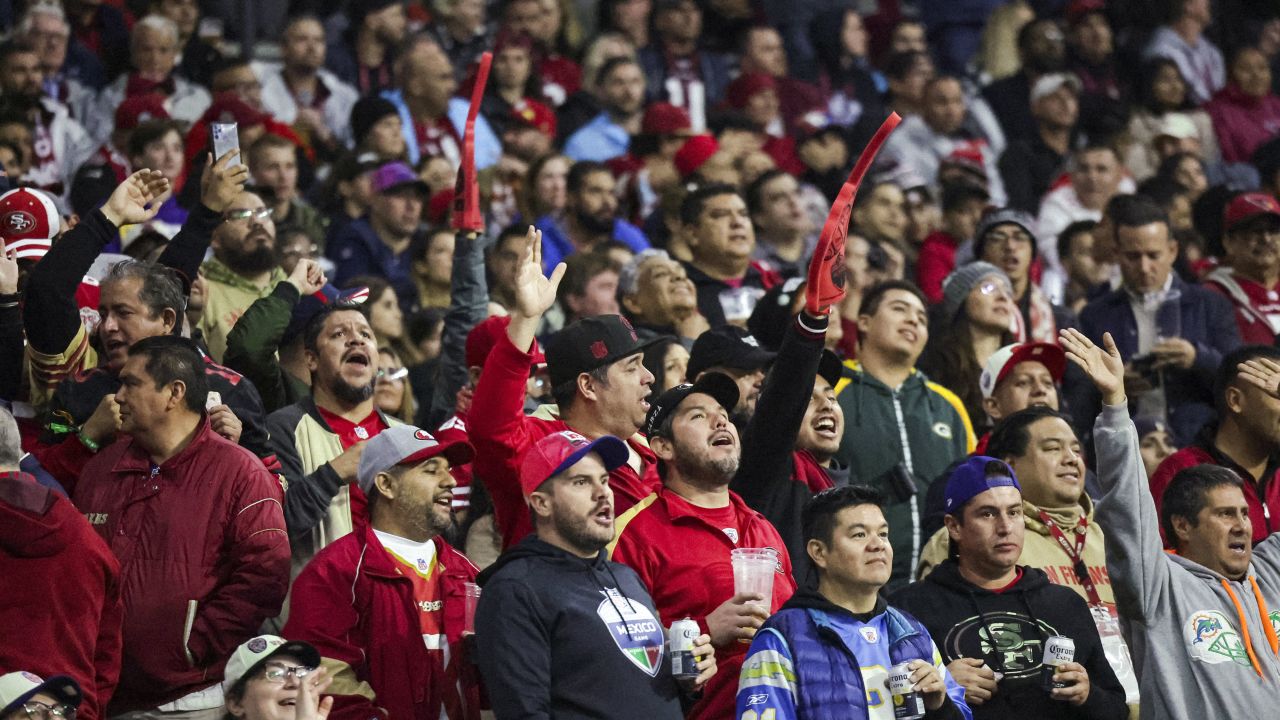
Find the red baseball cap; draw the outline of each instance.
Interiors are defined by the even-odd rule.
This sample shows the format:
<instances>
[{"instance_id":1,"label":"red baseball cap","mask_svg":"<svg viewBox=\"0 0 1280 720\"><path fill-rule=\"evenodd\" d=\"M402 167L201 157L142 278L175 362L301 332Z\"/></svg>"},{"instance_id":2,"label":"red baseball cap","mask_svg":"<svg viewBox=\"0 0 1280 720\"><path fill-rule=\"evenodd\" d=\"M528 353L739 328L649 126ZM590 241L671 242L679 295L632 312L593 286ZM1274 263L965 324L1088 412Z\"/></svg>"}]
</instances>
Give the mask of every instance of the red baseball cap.
<instances>
[{"instance_id":1,"label":"red baseball cap","mask_svg":"<svg viewBox=\"0 0 1280 720\"><path fill-rule=\"evenodd\" d=\"M1066 369L1066 359L1064 351L1056 344L1044 342L1028 342L1004 346L996 351L987 361L979 379L980 389L984 398L990 398L997 387L1018 364L1027 361L1039 362L1047 368L1055 383L1061 382Z\"/></svg>"},{"instance_id":2,"label":"red baseball cap","mask_svg":"<svg viewBox=\"0 0 1280 720\"><path fill-rule=\"evenodd\" d=\"M507 328L510 322L510 316L495 316L490 317L474 326L468 335L465 342L465 361L468 367L483 366L486 359L501 338L505 337ZM532 359L532 365L540 365L546 362L545 356L536 338L531 349Z\"/></svg>"},{"instance_id":3,"label":"red baseball cap","mask_svg":"<svg viewBox=\"0 0 1280 720\"><path fill-rule=\"evenodd\" d=\"M1280 217L1280 203L1273 196L1263 193L1254 192L1238 195L1229 202L1224 212L1224 230L1230 231L1240 224L1262 215Z\"/></svg>"},{"instance_id":4,"label":"red baseball cap","mask_svg":"<svg viewBox=\"0 0 1280 720\"><path fill-rule=\"evenodd\" d=\"M690 137L677 152L674 158L674 163L683 180L686 179L703 166L718 150L718 142L710 135L704 134Z\"/></svg>"},{"instance_id":5,"label":"red baseball cap","mask_svg":"<svg viewBox=\"0 0 1280 720\"><path fill-rule=\"evenodd\" d=\"M557 122L555 114L549 107L542 103L524 98L512 106L511 118L517 123L533 128L554 139L557 127Z\"/></svg>"},{"instance_id":6,"label":"red baseball cap","mask_svg":"<svg viewBox=\"0 0 1280 720\"><path fill-rule=\"evenodd\" d=\"M647 107L642 120L642 133L649 135L674 135L689 132L692 127L690 116L686 110L666 102L657 102Z\"/></svg>"},{"instance_id":7,"label":"red baseball cap","mask_svg":"<svg viewBox=\"0 0 1280 720\"><path fill-rule=\"evenodd\" d=\"M17 188L0 195L0 237L6 244L7 250L13 252L16 259L40 259L48 252L53 238L58 234L61 224L61 217L52 199L41 191L27 188Z\"/></svg>"},{"instance_id":8,"label":"red baseball cap","mask_svg":"<svg viewBox=\"0 0 1280 720\"><path fill-rule=\"evenodd\" d=\"M521 476L521 486L523 495L526 499L546 481L563 472L592 452L598 453L607 470L611 471L627 462L630 452L623 440L608 434L591 441L577 432L566 430L548 435L535 443L526 453L522 463Z\"/></svg>"},{"instance_id":9,"label":"red baseball cap","mask_svg":"<svg viewBox=\"0 0 1280 720\"><path fill-rule=\"evenodd\" d=\"M730 84L726 90L726 101L732 107L740 109L745 108L751 98L761 92L778 89L776 79L768 74L756 72L742 74Z\"/></svg>"},{"instance_id":10,"label":"red baseball cap","mask_svg":"<svg viewBox=\"0 0 1280 720\"><path fill-rule=\"evenodd\" d=\"M119 130L132 130L142 123L151 120L162 120L171 118L165 106L165 98L162 94L152 92L128 97L117 107L115 114L115 128Z\"/></svg>"}]
</instances>

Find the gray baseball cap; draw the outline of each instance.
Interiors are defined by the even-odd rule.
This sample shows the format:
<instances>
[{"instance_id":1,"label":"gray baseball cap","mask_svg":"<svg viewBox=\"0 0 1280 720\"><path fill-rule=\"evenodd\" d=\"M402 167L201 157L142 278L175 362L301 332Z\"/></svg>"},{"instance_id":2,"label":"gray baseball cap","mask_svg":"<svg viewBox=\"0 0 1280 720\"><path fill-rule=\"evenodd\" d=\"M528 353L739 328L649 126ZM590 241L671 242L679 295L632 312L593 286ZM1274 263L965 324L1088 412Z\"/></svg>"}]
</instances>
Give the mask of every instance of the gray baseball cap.
<instances>
[{"instance_id":1,"label":"gray baseball cap","mask_svg":"<svg viewBox=\"0 0 1280 720\"><path fill-rule=\"evenodd\" d=\"M376 476L398 465L411 465L420 463L443 454L451 465L462 465L470 462L474 456L474 449L463 437L453 437L442 442L426 431L410 425L397 425L384 430L368 441L358 463L357 474L358 487L367 494L370 490Z\"/></svg>"}]
</instances>

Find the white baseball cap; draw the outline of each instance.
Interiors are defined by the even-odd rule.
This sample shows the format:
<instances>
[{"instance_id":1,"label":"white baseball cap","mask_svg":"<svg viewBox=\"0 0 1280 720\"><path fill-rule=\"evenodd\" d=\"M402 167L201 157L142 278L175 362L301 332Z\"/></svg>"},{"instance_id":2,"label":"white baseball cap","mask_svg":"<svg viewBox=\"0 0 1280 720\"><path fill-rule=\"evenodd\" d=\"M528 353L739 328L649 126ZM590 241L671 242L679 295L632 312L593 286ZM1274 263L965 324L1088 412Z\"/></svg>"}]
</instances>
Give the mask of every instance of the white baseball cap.
<instances>
[{"instance_id":1,"label":"white baseball cap","mask_svg":"<svg viewBox=\"0 0 1280 720\"><path fill-rule=\"evenodd\" d=\"M1044 342L1029 342L1018 344L1010 344L999 349L988 358L980 377L980 389L984 398L990 398L999 384L1017 364L1026 361L1040 362L1048 369L1055 383L1061 382L1065 370L1066 360L1064 351L1056 344Z\"/></svg>"},{"instance_id":2,"label":"white baseball cap","mask_svg":"<svg viewBox=\"0 0 1280 720\"><path fill-rule=\"evenodd\" d=\"M284 654L293 655L303 664L312 667L318 667L321 662L321 656L315 648L306 642L298 641L288 641L276 635L263 635L252 638L240 645L231 656L225 667L223 684L224 692L228 692L244 678L251 675L274 656Z\"/></svg>"},{"instance_id":3,"label":"white baseball cap","mask_svg":"<svg viewBox=\"0 0 1280 720\"><path fill-rule=\"evenodd\" d=\"M17 671L0 676L0 717L8 715L19 708L37 694L44 693L53 697L61 703L77 708L82 702L82 692L77 682L71 678L63 675L53 676L46 680L32 673L25 671Z\"/></svg>"}]
</instances>

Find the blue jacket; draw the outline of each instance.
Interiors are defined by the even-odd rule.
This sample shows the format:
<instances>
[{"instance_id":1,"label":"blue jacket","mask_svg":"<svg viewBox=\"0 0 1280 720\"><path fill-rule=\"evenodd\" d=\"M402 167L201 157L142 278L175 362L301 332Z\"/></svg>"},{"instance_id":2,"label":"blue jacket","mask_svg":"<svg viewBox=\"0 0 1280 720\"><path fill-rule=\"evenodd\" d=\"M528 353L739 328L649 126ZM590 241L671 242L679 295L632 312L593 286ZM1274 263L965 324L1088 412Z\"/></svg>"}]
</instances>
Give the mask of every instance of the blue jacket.
<instances>
[{"instance_id":1,"label":"blue jacket","mask_svg":"<svg viewBox=\"0 0 1280 720\"><path fill-rule=\"evenodd\" d=\"M475 161L477 170L482 170L496 165L502 151L501 143L490 125L483 115L477 115L475 126ZM402 130L407 146L409 164L416 168L422 159L420 153L412 116L399 90L389 90L382 93L381 97L391 102L396 107L402 122ZM463 136L465 124L469 109L469 101L459 97L449 99L447 115L459 138Z\"/></svg>"},{"instance_id":2,"label":"blue jacket","mask_svg":"<svg viewBox=\"0 0 1280 720\"><path fill-rule=\"evenodd\" d=\"M731 64L726 56L718 53L700 50L696 54L699 72L699 77L705 88L705 108L710 110L724 100L727 88L731 80ZM688 103L682 99L669 97L666 89L667 69L664 51L656 44L651 44L639 51L638 55L641 67L646 77L646 102L666 101L688 109Z\"/></svg>"},{"instance_id":3,"label":"blue jacket","mask_svg":"<svg viewBox=\"0 0 1280 720\"><path fill-rule=\"evenodd\" d=\"M350 223L326 245L326 256L334 262L336 267L331 282L339 287L352 278L362 275L371 275L385 278L394 289L402 309L406 315L416 308L418 301L417 289L412 277L412 259L410 250L397 254L381 241L366 216Z\"/></svg>"},{"instance_id":4,"label":"blue jacket","mask_svg":"<svg viewBox=\"0 0 1280 720\"><path fill-rule=\"evenodd\" d=\"M964 699L964 689L947 672L939 652L925 627L912 616L886 605L882 598L867 616L857 616L833 604L815 591L801 591L765 623L753 640L740 675L736 717L742 720L770 717L779 720L847 720L870 717L871 710L893 702L886 685L889 668L898 663L920 659L934 663L945 678L949 700L925 717L971 720L972 715Z\"/></svg>"},{"instance_id":5,"label":"blue jacket","mask_svg":"<svg viewBox=\"0 0 1280 720\"><path fill-rule=\"evenodd\" d=\"M542 246L542 258L544 273L548 275L553 271L557 264L565 260L577 250L567 234L553 216L547 215L538 219L533 225L543 233ZM651 246L642 231L633 225L623 220L615 220L610 238L625 244L636 254Z\"/></svg>"},{"instance_id":6,"label":"blue jacket","mask_svg":"<svg viewBox=\"0 0 1280 720\"><path fill-rule=\"evenodd\" d=\"M1195 347L1196 355L1193 365L1189 370L1165 370L1164 377L1170 425L1179 447L1189 446L1203 425L1216 417L1212 393L1214 374L1224 356L1242 345L1230 300L1201 286L1185 283L1175 275L1170 288L1181 292L1180 307L1181 336ZM1079 330L1101 347L1103 332L1110 332L1123 359L1128 363L1137 354L1138 344L1137 326L1127 291L1121 287L1091 301L1080 313ZM1075 431L1083 438L1091 429L1092 420L1101 410L1100 395L1088 379L1079 375L1063 389L1070 403L1071 413L1080 425ZM1137 408L1137 402L1130 402L1130 408Z\"/></svg>"}]
</instances>

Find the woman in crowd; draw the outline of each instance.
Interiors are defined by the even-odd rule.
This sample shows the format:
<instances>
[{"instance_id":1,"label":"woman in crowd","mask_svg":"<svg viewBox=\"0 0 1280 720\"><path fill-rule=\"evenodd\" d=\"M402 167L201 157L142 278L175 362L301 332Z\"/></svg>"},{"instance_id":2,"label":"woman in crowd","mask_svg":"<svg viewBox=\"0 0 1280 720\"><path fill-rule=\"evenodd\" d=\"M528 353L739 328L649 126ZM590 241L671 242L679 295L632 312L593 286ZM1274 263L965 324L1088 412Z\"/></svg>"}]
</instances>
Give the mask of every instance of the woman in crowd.
<instances>
[{"instance_id":1,"label":"woman in crowd","mask_svg":"<svg viewBox=\"0 0 1280 720\"><path fill-rule=\"evenodd\" d=\"M553 154L544 157L534 162L529 171L530 182L525 186L525 192L521 204L521 218L533 220L548 216L558 222L562 217L566 202L566 183L568 171L573 162L563 155Z\"/></svg>"},{"instance_id":2,"label":"woman in crowd","mask_svg":"<svg viewBox=\"0 0 1280 720\"><path fill-rule=\"evenodd\" d=\"M1193 121L1200 146L1200 157L1207 163L1215 162L1221 157L1212 121L1207 113L1195 107L1190 98L1187 82L1174 62L1166 58L1153 58L1142 67L1136 90L1137 98L1129 124L1129 144L1123 154L1125 164L1136 181L1144 180L1156 172L1160 159L1155 150L1155 139L1160 135L1165 116L1170 113L1182 113Z\"/></svg>"},{"instance_id":3,"label":"woman in crowd","mask_svg":"<svg viewBox=\"0 0 1280 720\"><path fill-rule=\"evenodd\" d=\"M237 648L227 664L224 676L225 720L322 720L328 716L333 706L333 697L322 697L332 682L327 669L322 667L320 655L310 644L299 641L288 642L277 636L266 635L252 638Z\"/></svg>"},{"instance_id":4,"label":"woman in crowd","mask_svg":"<svg viewBox=\"0 0 1280 720\"><path fill-rule=\"evenodd\" d=\"M423 308L448 308L450 300L452 265L455 237L455 231L444 226L414 238L411 249L413 279L419 295L419 306Z\"/></svg>"},{"instance_id":5,"label":"woman in crowd","mask_svg":"<svg viewBox=\"0 0 1280 720\"><path fill-rule=\"evenodd\" d=\"M177 122L170 120L153 120L141 123L130 135L127 149L130 165L135 168L150 168L159 171L177 188L187 172L181 127ZM170 197L162 204L159 213L144 226L171 239L180 230L187 217L187 210L180 206L175 196ZM129 244L145 227L135 226L124 231L124 244Z\"/></svg>"},{"instance_id":6,"label":"woman in crowd","mask_svg":"<svg viewBox=\"0 0 1280 720\"><path fill-rule=\"evenodd\" d=\"M415 419L415 398L410 384L409 369L404 366L395 350L387 346L379 348L378 370L375 377L374 394L375 404L379 410L406 423L412 424Z\"/></svg>"},{"instance_id":7,"label":"woman in crowd","mask_svg":"<svg viewBox=\"0 0 1280 720\"><path fill-rule=\"evenodd\" d=\"M989 357L1002 347L1013 342L1015 337L1011 329L1016 311L1010 281L1000 269L986 262L978 261L959 268L944 281L942 303L934 308L929 341L918 365L931 380L953 391L964 404L976 433L981 434L991 428L983 404L983 395L979 383L983 368Z\"/></svg>"},{"instance_id":8,"label":"woman in crowd","mask_svg":"<svg viewBox=\"0 0 1280 720\"><path fill-rule=\"evenodd\" d=\"M643 364L655 377L650 389L649 402L652 402L665 391L686 382L686 370L690 354L679 339L670 335L650 346L644 351Z\"/></svg>"},{"instance_id":9,"label":"woman in crowd","mask_svg":"<svg viewBox=\"0 0 1280 720\"><path fill-rule=\"evenodd\" d=\"M1272 71L1261 51L1251 47L1244 47L1236 52L1230 65L1228 84L1206 104L1205 108L1212 120L1224 161L1228 163L1247 163L1258 146L1280 133L1280 99L1272 91Z\"/></svg>"}]
</instances>

